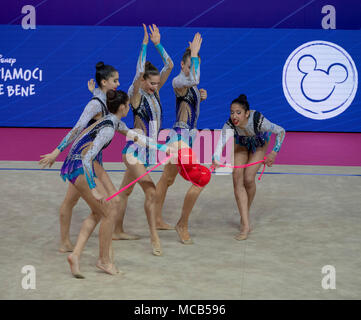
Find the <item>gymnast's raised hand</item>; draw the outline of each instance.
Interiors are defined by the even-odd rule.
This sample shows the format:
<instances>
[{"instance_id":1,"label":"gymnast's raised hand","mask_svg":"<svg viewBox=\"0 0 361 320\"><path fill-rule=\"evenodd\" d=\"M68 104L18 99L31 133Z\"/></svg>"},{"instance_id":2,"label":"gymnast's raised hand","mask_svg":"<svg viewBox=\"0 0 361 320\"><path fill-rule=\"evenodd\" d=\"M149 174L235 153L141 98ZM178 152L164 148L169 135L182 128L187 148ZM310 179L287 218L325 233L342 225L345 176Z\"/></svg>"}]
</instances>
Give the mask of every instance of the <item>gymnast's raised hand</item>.
<instances>
[{"instance_id":1,"label":"gymnast's raised hand","mask_svg":"<svg viewBox=\"0 0 361 320\"><path fill-rule=\"evenodd\" d=\"M199 53L201 47L202 41L203 40L200 34L201 33L196 33L192 42L189 42L189 47L191 51L191 57L198 57L198 53Z\"/></svg>"},{"instance_id":2,"label":"gymnast's raised hand","mask_svg":"<svg viewBox=\"0 0 361 320\"><path fill-rule=\"evenodd\" d=\"M94 79L90 79L88 82L88 89L92 94L95 89L95 83Z\"/></svg>"},{"instance_id":3,"label":"gymnast's raised hand","mask_svg":"<svg viewBox=\"0 0 361 320\"><path fill-rule=\"evenodd\" d=\"M151 30L150 38L154 45L158 45L160 42L161 36L158 27L154 24L151 26L149 26L150 32Z\"/></svg>"}]
</instances>

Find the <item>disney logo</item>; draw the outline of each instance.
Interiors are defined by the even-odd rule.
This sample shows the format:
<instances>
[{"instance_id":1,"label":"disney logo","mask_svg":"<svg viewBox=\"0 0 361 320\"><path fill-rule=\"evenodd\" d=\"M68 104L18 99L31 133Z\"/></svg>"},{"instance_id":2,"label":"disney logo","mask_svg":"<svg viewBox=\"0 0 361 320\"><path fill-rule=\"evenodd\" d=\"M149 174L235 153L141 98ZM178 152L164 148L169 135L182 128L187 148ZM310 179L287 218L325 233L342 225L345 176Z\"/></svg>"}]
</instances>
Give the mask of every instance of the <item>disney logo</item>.
<instances>
[{"instance_id":1,"label":"disney logo","mask_svg":"<svg viewBox=\"0 0 361 320\"><path fill-rule=\"evenodd\" d=\"M15 62L16 64L16 59L12 58L3 58L3 55L0 54L0 63L7 63L11 65L12 67Z\"/></svg>"}]
</instances>

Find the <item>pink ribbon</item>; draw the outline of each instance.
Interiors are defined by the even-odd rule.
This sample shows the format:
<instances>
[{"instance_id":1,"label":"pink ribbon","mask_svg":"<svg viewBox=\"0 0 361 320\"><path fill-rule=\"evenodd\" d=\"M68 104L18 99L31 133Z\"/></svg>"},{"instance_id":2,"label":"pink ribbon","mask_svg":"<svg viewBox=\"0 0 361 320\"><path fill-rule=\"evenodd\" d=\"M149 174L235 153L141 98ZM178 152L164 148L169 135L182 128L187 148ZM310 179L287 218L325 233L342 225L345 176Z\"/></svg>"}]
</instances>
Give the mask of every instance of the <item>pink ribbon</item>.
<instances>
[{"instance_id":1,"label":"pink ribbon","mask_svg":"<svg viewBox=\"0 0 361 320\"><path fill-rule=\"evenodd\" d=\"M108 201L110 200L125 190L145 176L154 170L158 167L166 162L171 158L177 154L175 154L169 156L152 168L136 179L130 183L108 198L105 200ZM263 160L256 162L238 166L236 166L219 165L220 167L235 168L244 168L252 166L260 163L264 163L264 166L261 174L257 180L261 180L261 178L265 170L266 163L265 162L266 158L265 156ZM215 167L212 165L209 169L211 173L215 170ZM186 170L183 171L186 172L187 177L189 178L188 174ZM191 182L199 187L202 187L200 186L193 182ZM183 170L184 168L183 163L181 163Z\"/></svg>"},{"instance_id":2,"label":"pink ribbon","mask_svg":"<svg viewBox=\"0 0 361 320\"><path fill-rule=\"evenodd\" d=\"M170 159L174 155L170 155L158 164L149 170L129 184L121 189L117 192L105 200L108 201L110 200L119 194L123 191L125 190L135 183L148 174L161 165Z\"/></svg>"},{"instance_id":3,"label":"pink ribbon","mask_svg":"<svg viewBox=\"0 0 361 320\"><path fill-rule=\"evenodd\" d=\"M265 157L264 156L264 160L243 165L237 166L231 166L223 165L219 165L220 167L235 168L244 168L248 167L261 163L263 163L263 169L258 179L259 180L261 180L261 178L265 170L266 163L265 162L267 158ZM215 170L215 166L214 168L213 164L210 168L211 173Z\"/></svg>"}]
</instances>

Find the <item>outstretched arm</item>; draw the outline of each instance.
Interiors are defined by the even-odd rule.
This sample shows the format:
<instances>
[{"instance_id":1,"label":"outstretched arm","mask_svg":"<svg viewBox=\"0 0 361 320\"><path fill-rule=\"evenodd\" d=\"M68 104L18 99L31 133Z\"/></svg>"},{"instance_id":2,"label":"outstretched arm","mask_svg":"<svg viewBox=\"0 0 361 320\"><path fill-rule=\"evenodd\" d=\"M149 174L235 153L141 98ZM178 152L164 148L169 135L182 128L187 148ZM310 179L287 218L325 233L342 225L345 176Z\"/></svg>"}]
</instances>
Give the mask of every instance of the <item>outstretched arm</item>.
<instances>
[{"instance_id":1,"label":"outstretched arm","mask_svg":"<svg viewBox=\"0 0 361 320\"><path fill-rule=\"evenodd\" d=\"M149 28L151 32L150 36L151 40L155 46L161 57L163 61L164 65L160 73L160 83L158 89L158 90L164 85L170 74L174 66L172 59L169 56L160 42L160 33L158 28L154 23L153 26L149 26Z\"/></svg>"},{"instance_id":2,"label":"outstretched arm","mask_svg":"<svg viewBox=\"0 0 361 320\"><path fill-rule=\"evenodd\" d=\"M144 147L148 147L152 149L159 150L167 153L167 154L172 151L166 146L168 145L165 144L159 144L153 139L146 136L140 132L138 132L134 129L130 129L126 126L124 122L120 121L117 130L118 131L124 135L129 139Z\"/></svg>"},{"instance_id":3,"label":"outstretched arm","mask_svg":"<svg viewBox=\"0 0 361 320\"><path fill-rule=\"evenodd\" d=\"M51 167L55 161L58 155L71 143L77 138L87 125L91 119L95 117L99 113L101 112L101 108L98 102L92 100L88 103L75 126L73 128L65 137L58 146L54 149L52 153L39 156L42 158L38 163L44 168L47 166Z\"/></svg>"},{"instance_id":4,"label":"outstretched arm","mask_svg":"<svg viewBox=\"0 0 361 320\"><path fill-rule=\"evenodd\" d=\"M134 78L131 86L128 91L129 98L131 103L134 108L138 107L140 102L141 96L139 92L140 87L141 83L141 80L144 74L146 58L147 51L147 47L149 39L146 26L143 23L144 32L144 36L140 53L137 63L136 70L136 74Z\"/></svg>"}]
</instances>

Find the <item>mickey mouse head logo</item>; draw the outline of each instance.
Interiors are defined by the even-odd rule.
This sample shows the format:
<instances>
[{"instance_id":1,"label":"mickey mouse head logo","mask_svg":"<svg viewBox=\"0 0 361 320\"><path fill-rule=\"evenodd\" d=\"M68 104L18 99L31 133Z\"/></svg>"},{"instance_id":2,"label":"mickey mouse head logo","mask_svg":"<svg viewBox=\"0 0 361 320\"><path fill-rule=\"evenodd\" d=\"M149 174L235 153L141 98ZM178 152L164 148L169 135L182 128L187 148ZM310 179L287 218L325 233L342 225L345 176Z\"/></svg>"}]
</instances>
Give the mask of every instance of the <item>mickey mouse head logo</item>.
<instances>
[{"instance_id":1,"label":"mickey mouse head logo","mask_svg":"<svg viewBox=\"0 0 361 320\"><path fill-rule=\"evenodd\" d=\"M348 77L348 72L346 66L340 63L334 63L329 66L327 70L319 69L317 67L317 61L315 57L311 55L304 55L299 58L297 65L299 71L304 74L301 83L301 90L303 94L309 101L316 102L321 102L327 100L333 93L337 85L342 83L346 81ZM317 90L314 89L316 83L317 85Z\"/></svg>"},{"instance_id":2,"label":"mickey mouse head logo","mask_svg":"<svg viewBox=\"0 0 361 320\"><path fill-rule=\"evenodd\" d=\"M333 43L320 40L305 43L294 50L288 57L284 66L282 80L283 91L289 105L300 114L308 118L319 120L323 120L332 118L344 112L351 104L357 92L358 80L358 73L354 61L345 49Z\"/></svg>"}]
</instances>

